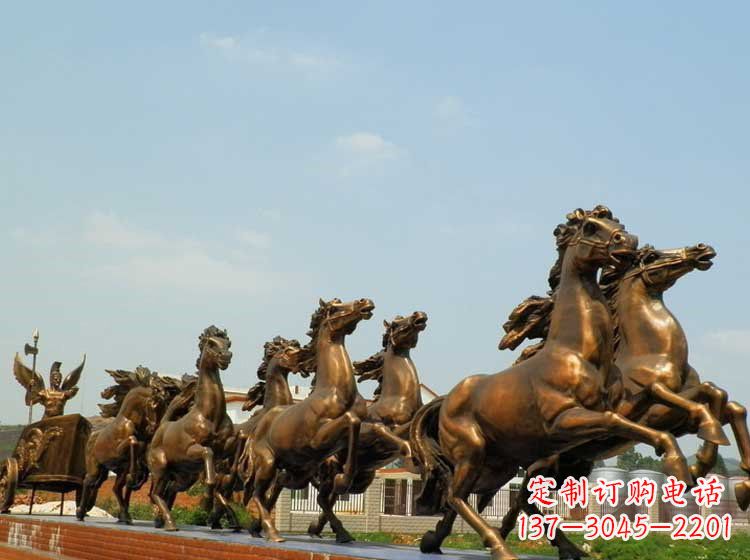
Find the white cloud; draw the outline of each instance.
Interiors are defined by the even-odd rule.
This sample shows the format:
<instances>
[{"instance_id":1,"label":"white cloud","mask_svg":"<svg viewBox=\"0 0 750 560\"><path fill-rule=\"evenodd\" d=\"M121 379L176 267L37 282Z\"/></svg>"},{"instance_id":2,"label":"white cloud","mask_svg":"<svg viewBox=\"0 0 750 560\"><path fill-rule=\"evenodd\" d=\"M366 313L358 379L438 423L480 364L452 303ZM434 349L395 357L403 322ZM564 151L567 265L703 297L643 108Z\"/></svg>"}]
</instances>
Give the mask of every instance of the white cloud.
<instances>
[{"instance_id":1,"label":"white cloud","mask_svg":"<svg viewBox=\"0 0 750 560\"><path fill-rule=\"evenodd\" d=\"M124 258L121 262L97 267L93 271L93 276L145 288L163 288L171 290L178 289L190 291L209 291L243 293L256 291L268 282L257 271L233 262L197 250L175 254L149 255L138 255Z\"/></svg>"},{"instance_id":2,"label":"white cloud","mask_svg":"<svg viewBox=\"0 0 750 560\"><path fill-rule=\"evenodd\" d=\"M311 77L323 76L330 73L341 66L341 61L335 56L311 50L304 50L294 49L278 44L273 44L267 33L261 31L242 36L219 36L205 32L200 34L199 39L200 44L206 49L219 51L229 58L245 63L251 66L297 71Z\"/></svg>"},{"instance_id":3,"label":"white cloud","mask_svg":"<svg viewBox=\"0 0 750 560\"><path fill-rule=\"evenodd\" d=\"M268 249L271 245L271 237L268 233L255 231L250 229L242 229L237 232L237 237L239 241L252 247L260 249Z\"/></svg>"},{"instance_id":4,"label":"white cloud","mask_svg":"<svg viewBox=\"0 0 750 560\"><path fill-rule=\"evenodd\" d=\"M226 51L230 51L237 48L239 45L239 40L237 37L229 36L221 36L217 37L207 33L201 33L199 38L202 45L206 47L219 49Z\"/></svg>"},{"instance_id":5,"label":"white cloud","mask_svg":"<svg viewBox=\"0 0 750 560\"><path fill-rule=\"evenodd\" d=\"M742 329L727 329L720 330L710 333L705 336L706 343L710 346L722 351L745 354L750 354L750 330Z\"/></svg>"},{"instance_id":6,"label":"white cloud","mask_svg":"<svg viewBox=\"0 0 750 560\"><path fill-rule=\"evenodd\" d=\"M125 249L158 248L168 246L169 242L162 235L145 230L139 230L124 223L115 214L95 211L86 220L84 234L85 240L99 246Z\"/></svg>"},{"instance_id":7,"label":"white cloud","mask_svg":"<svg viewBox=\"0 0 750 560\"><path fill-rule=\"evenodd\" d=\"M403 156L403 151L393 143L386 140L380 135L369 132L356 132L352 134L336 137L335 144L337 150L338 170L339 175L343 177L351 176L364 171L369 171L381 167L386 162Z\"/></svg>"},{"instance_id":8,"label":"white cloud","mask_svg":"<svg viewBox=\"0 0 750 560\"><path fill-rule=\"evenodd\" d=\"M245 260L247 251L237 251L228 242L208 243L178 236L169 236L162 233L132 226L112 213L94 212L86 219L82 239L89 247L106 249L106 255L98 255L98 263L93 264L90 274L100 280L110 282L118 282L142 287L196 290L222 290L234 292L252 292L267 285L268 270L265 266L262 275ZM239 230L235 240L256 249L264 249L270 246L271 239L269 235L251 230Z\"/></svg>"},{"instance_id":9,"label":"white cloud","mask_svg":"<svg viewBox=\"0 0 750 560\"><path fill-rule=\"evenodd\" d=\"M435 109L435 115L442 123L454 126L473 126L478 124L478 120L474 114L460 98L455 96L446 96L438 100Z\"/></svg>"},{"instance_id":10,"label":"white cloud","mask_svg":"<svg viewBox=\"0 0 750 560\"><path fill-rule=\"evenodd\" d=\"M351 152L357 154L382 158L394 157L397 153L397 149L394 144L383 139L380 135L367 132L357 132L347 136L341 136L336 139L336 145L340 148Z\"/></svg>"}]
</instances>

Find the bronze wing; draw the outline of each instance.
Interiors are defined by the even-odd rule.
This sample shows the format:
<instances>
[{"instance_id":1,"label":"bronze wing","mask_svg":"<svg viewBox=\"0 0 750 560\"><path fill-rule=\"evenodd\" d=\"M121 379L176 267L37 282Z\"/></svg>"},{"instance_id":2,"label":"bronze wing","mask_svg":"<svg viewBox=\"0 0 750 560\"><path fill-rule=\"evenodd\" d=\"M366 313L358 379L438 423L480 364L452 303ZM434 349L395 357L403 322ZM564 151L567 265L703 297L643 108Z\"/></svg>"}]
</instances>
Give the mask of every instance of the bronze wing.
<instances>
[{"instance_id":1,"label":"bronze wing","mask_svg":"<svg viewBox=\"0 0 750 560\"><path fill-rule=\"evenodd\" d=\"M84 353L83 359L80 365L69 373L66 377L62 384L61 389L65 391L75 389L81 376L86 360L86 356Z\"/></svg>"},{"instance_id":2,"label":"bronze wing","mask_svg":"<svg viewBox=\"0 0 750 560\"><path fill-rule=\"evenodd\" d=\"M14 361L13 371L15 377L18 381L26 390L25 402L27 406L40 402L38 396L39 392L45 390L45 384L43 379L38 373L34 372L24 365L17 352Z\"/></svg>"}]
</instances>

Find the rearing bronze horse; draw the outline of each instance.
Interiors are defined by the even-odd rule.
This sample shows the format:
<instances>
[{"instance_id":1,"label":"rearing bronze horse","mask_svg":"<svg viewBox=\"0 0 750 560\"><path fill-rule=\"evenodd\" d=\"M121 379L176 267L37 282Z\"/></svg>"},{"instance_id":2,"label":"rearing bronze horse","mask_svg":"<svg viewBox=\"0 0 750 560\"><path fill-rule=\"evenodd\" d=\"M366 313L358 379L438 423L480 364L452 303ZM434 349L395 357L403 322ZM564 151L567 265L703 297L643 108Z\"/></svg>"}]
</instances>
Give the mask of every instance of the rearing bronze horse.
<instances>
[{"instance_id":1,"label":"rearing bronze horse","mask_svg":"<svg viewBox=\"0 0 750 560\"><path fill-rule=\"evenodd\" d=\"M375 400L367 408L367 418L362 424L357 452L357 468L349 494L357 494L365 492L374 479L376 471L402 456L411 456L407 441L410 423L415 413L422 405L421 391L418 373L409 353L416 345L420 334L427 326L427 315L422 312L415 312L407 317L396 316L391 322L384 321L383 349L366 360L353 363L359 381L377 380L379 384L375 392ZM352 537L335 514L329 517L328 512L332 511L339 496L333 489L333 478L341 469L344 457L334 456L323 464L317 476L318 502L323 511L317 521L313 521L307 532L312 536L319 537L329 521L339 543L352 542Z\"/></svg>"},{"instance_id":2,"label":"rearing bronze horse","mask_svg":"<svg viewBox=\"0 0 750 560\"><path fill-rule=\"evenodd\" d=\"M611 411L611 400L615 398L620 374L613 366L612 318L606 301L597 282L597 272L606 265L622 266L636 254L637 238L627 232L606 207L598 207L588 213L577 209L555 230L561 276L546 345L528 360L497 374L472 376L459 383L446 397L433 401L418 412L411 426L412 447L427 476L421 506L430 495L442 495L441 489L446 488L448 509L434 531L424 535L420 547L423 552L437 552L458 514L478 532L494 560L507 560L515 558L502 537L469 505L468 498L472 491L489 497L514 476L519 466L526 468L550 455L558 454L590 440L612 434L648 444L664 455L665 469L680 480L691 482L688 466L672 435L639 425Z\"/></svg>"},{"instance_id":3,"label":"rearing bronze horse","mask_svg":"<svg viewBox=\"0 0 750 560\"><path fill-rule=\"evenodd\" d=\"M625 272L607 269L600 282L612 308L615 320L616 362L623 376L624 396L617 408L618 412L653 428L667 430L678 436L687 433L695 433L706 441L691 470L694 476L704 476L715 463L717 445L728 443L721 429L721 423L731 422L744 462L748 461L750 446L744 408L736 403L727 403L727 394L711 383L701 382L697 372L689 365L687 340L680 324L664 304L663 293L681 277L693 270L708 270L716 253L710 246L700 244L677 250L655 250L648 246L642 249L632 267ZM550 459L543 469L527 473L527 479L543 473L561 482L568 476L588 476L594 460L614 456L633 444L615 437L591 442ZM545 299L533 297L528 299L511 313L511 320L503 326L508 332L500 347L514 347L533 332L536 338L544 338L554 297ZM521 509L533 514L539 512L525 500L528 495L525 487L503 522L501 534L509 534ZM562 532L558 531L554 544L558 546L561 558L577 558L584 555L569 542ZM521 361L543 345L544 341L523 352ZM736 490L741 507L742 490L748 481L742 481Z\"/></svg>"},{"instance_id":4,"label":"rearing bronze horse","mask_svg":"<svg viewBox=\"0 0 750 560\"><path fill-rule=\"evenodd\" d=\"M188 412L176 421L170 416L171 406L160 424L147 451L147 462L152 478L150 498L159 511L156 521L157 526L163 524L165 530L172 531L178 530L171 515L171 504L177 492L186 490L196 482L203 471L210 496L219 500L226 511L233 517L232 512L221 493L215 493L216 482L215 461L231 454L236 448L234 426L226 411L225 395L219 371L227 368L231 362L231 342L226 332L212 325L204 330L199 339L198 376L194 400ZM233 524L239 525L234 518Z\"/></svg>"},{"instance_id":5,"label":"rearing bronze horse","mask_svg":"<svg viewBox=\"0 0 750 560\"><path fill-rule=\"evenodd\" d=\"M309 355L303 366L303 370L316 372L313 392L303 401L290 406L273 408L264 415L255 432L250 449L252 469L248 483L253 489L248 508L260 520L267 539L279 542L283 541L270 514L281 489L293 480L305 485L313 476L323 460L339 451L347 450L342 471L334 477L334 488L340 493L347 491L351 485L356 468L356 454L361 424L367 413L364 401L358 393L352 365L344 344L346 336L352 333L360 321L371 317L375 305L368 298L345 303L335 299L329 302L320 301L320 306L312 317L309 335L312 340L305 348Z\"/></svg>"},{"instance_id":6,"label":"rearing bronze horse","mask_svg":"<svg viewBox=\"0 0 750 560\"><path fill-rule=\"evenodd\" d=\"M78 519L82 521L95 502L98 490L110 471L116 474L113 491L119 505L118 522L133 523L128 511L131 492L140 488L149 476L143 464L146 446L151 439L169 403L180 390L180 381L167 377L161 377L140 365L134 372L119 370L107 370L116 383L103 391L101 395L104 399L115 398L115 403L99 405L102 417L114 419L102 428L92 433L86 446L86 474L83 485L81 498L76 514Z\"/></svg>"}]
</instances>

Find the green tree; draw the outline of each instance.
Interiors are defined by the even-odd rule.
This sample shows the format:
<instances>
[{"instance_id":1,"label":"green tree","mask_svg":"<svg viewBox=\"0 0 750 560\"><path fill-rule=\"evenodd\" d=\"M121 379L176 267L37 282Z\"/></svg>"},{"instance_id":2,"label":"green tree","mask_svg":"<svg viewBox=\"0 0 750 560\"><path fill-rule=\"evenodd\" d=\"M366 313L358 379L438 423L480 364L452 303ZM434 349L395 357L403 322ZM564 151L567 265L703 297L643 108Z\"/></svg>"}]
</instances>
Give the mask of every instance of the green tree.
<instances>
[{"instance_id":1,"label":"green tree","mask_svg":"<svg viewBox=\"0 0 750 560\"><path fill-rule=\"evenodd\" d=\"M717 458L715 466L712 468L711 472L719 475L728 476L728 470L725 463L724 458L719 454Z\"/></svg>"},{"instance_id":2,"label":"green tree","mask_svg":"<svg viewBox=\"0 0 750 560\"><path fill-rule=\"evenodd\" d=\"M630 471L641 469L646 469L661 472L663 469L661 460L643 455L634 449L629 449L617 457L617 467Z\"/></svg>"}]
</instances>

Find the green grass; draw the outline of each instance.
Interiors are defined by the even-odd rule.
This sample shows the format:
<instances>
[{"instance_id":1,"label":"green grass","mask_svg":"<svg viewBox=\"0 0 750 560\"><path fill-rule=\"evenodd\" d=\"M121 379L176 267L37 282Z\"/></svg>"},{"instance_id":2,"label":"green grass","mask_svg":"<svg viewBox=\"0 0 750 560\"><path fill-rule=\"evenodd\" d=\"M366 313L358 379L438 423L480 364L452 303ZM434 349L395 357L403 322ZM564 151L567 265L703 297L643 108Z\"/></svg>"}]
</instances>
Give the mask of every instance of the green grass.
<instances>
[{"instance_id":1,"label":"green grass","mask_svg":"<svg viewBox=\"0 0 750 560\"><path fill-rule=\"evenodd\" d=\"M641 541L599 540L586 542L581 535L569 534L569 538L579 546L587 549L591 557L596 560L632 560L636 559L657 560L747 560L750 556L750 533L735 531L730 541L672 541L668 535L654 534ZM376 532L372 533L352 533L357 541L384 544L395 544L415 547L419 545L420 535ZM544 540L534 541L519 541L514 533L508 540L511 549L521 554L543 555L557 557L556 550ZM177 506L173 510L174 521L179 525L206 525L207 513L199 508L186 508ZM481 550L483 547L478 536L473 533L451 535L444 544L445 548ZM132 504L130 510L131 515L134 519L153 520L153 511L151 506L146 504ZM247 512L239 505L232 504L243 528L249 527L250 518ZM113 515L117 515L117 504L113 498L100 501L98 505Z\"/></svg>"}]
</instances>

